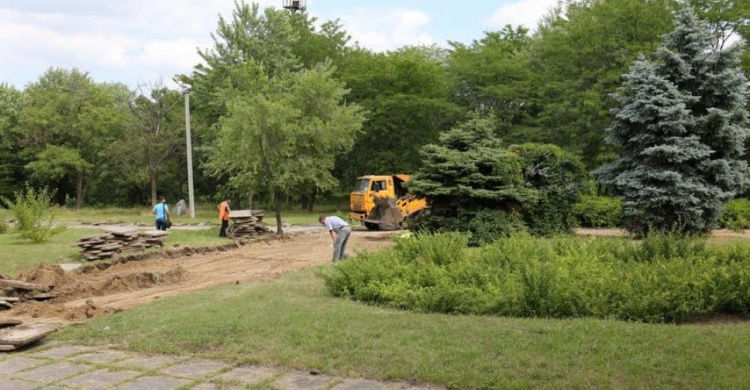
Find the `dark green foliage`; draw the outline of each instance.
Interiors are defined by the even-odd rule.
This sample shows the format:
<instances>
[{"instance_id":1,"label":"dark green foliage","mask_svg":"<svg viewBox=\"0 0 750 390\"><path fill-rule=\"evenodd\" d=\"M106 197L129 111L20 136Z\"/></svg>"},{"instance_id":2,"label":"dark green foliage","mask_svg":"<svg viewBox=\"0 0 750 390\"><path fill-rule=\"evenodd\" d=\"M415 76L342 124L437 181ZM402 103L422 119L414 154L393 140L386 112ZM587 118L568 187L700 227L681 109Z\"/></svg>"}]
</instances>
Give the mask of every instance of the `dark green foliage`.
<instances>
[{"instance_id":1,"label":"dark green foliage","mask_svg":"<svg viewBox=\"0 0 750 390\"><path fill-rule=\"evenodd\" d=\"M597 168L603 163L602 158L613 151L604 141L604 133L611 119L609 110L614 103L610 96L621 84L620 77L638 55L653 53L658 47L661 37L673 27L670 12L672 0L598 0L594 1L561 1L559 7L543 19L532 42L530 67L533 71L536 93L540 102L534 102L541 108L536 118L536 126L543 131L543 141L537 141L557 144L581 157L589 169Z\"/></svg>"},{"instance_id":2,"label":"dark green foliage","mask_svg":"<svg viewBox=\"0 0 750 390\"><path fill-rule=\"evenodd\" d=\"M453 126L459 121L465 119L466 110L450 101L451 91L448 81L448 71L438 58L443 55L440 49L425 47L407 47L394 52L376 53L360 49L348 51L339 69L340 77L351 91L349 100L358 102L367 112L367 119L363 126L363 131L350 152L338 157L336 172L348 189L356 177L366 174L414 173L423 164L418 150L424 145L437 142L440 132Z\"/></svg>"},{"instance_id":3,"label":"dark green foliage","mask_svg":"<svg viewBox=\"0 0 750 390\"><path fill-rule=\"evenodd\" d=\"M724 203L723 208L722 215L720 219L720 226L728 229L735 230L750 229L750 199L734 199Z\"/></svg>"},{"instance_id":4,"label":"dark green foliage","mask_svg":"<svg viewBox=\"0 0 750 390\"><path fill-rule=\"evenodd\" d=\"M536 197L523 205L524 220L533 234L540 235L548 235L568 232L577 225L572 206L579 200L580 195L587 192L586 183L589 178L584 166L576 156L554 145L524 144L509 147L510 152L521 157L523 166L524 186L536 190Z\"/></svg>"},{"instance_id":5,"label":"dark green foliage","mask_svg":"<svg viewBox=\"0 0 750 390\"><path fill-rule=\"evenodd\" d=\"M534 238L527 235L514 235L478 249L464 249L469 237L453 233L399 238L395 247L378 253L363 254L324 270L321 275L331 294L367 303L417 311L462 314L565 318L576 317L612 318L631 321L680 323L718 314L750 314L750 248L747 243L708 247L703 240L674 235L650 235L642 243L622 238L602 238L584 239L569 237L549 239Z\"/></svg>"},{"instance_id":6,"label":"dark green foliage","mask_svg":"<svg viewBox=\"0 0 750 390\"><path fill-rule=\"evenodd\" d=\"M471 234L469 244L473 246L479 246L491 243L500 238L505 238L510 237L513 233L523 232L528 230L522 216L515 214L511 214L501 210L491 210L485 209L477 212L468 222L468 230Z\"/></svg>"},{"instance_id":7,"label":"dark green foliage","mask_svg":"<svg viewBox=\"0 0 750 390\"><path fill-rule=\"evenodd\" d=\"M441 135L439 145L426 145L422 151L425 163L408 184L409 191L417 196L427 198L431 205L431 214L416 226L427 231L471 231L474 235L470 244L475 245L492 240L490 234L495 234L499 237L519 229L522 221L532 233L542 235L567 232L576 224L572 211L572 206L586 189L587 174L581 162L573 155L553 145L524 144L503 148L499 139L492 134L493 122L487 119L475 118ZM502 226L490 229L493 220Z\"/></svg>"},{"instance_id":8,"label":"dark green foliage","mask_svg":"<svg viewBox=\"0 0 750 390\"><path fill-rule=\"evenodd\" d=\"M410 222L409 228L413 231L426 233L464 232L469 234L468 244L473 247L488 244L499 238L508 237L515 233L524 232L528 230L521 216L517 214L511 214L502 210L482 209L478 211L461 210L453 217L443 216L432 213L417 217Z\"/></svg>"},{"instance_id":9,"label":"dark green foliage","mask_svg":"<svg viewBox=\"0 0 750 390\"><path fill-rule=\"evenodd\" d=\"M523 186L522 160L519 156L503 150L498 139L492 134L492 120L475 118L441 135L439 145L428 145L422 148L424 166L412 179L408 184L409 191L417 196L430 198L434 214L454 216L461 210L477 210L488 207L509 210L534 194Z\"/></svg>"},{"instance_id":10,"label":"dark green foliage","mask_svg":"<svg viewBox=\"0 0 750 390\"><path fill-rule=\"evenodd\" d=\"M622 215L622 201L616 198L595 196L587 195L583 195L578 203L573 205L573 212L580 226L594 228L614 228L619 226Z\"/></svg>"},{"instance_id":11,"label":"dark green foliage","mask_svg":"<svg viewBox=\"0 0 750 390\"><path fill-rule=\"evenodd\" d=\"M741 160L747 135L747 114L746 110L747 80L738 66L739 48L722 51L712 50L713 37L707 27L688 8L677 12L677 28L667 36L657 54L658 65L641 58L626 75L621 94L616 97L621 104L608 131L608 141L622 149L622 158L597 171L601 181L623 196L624 202L623 218L627 229L639 235L651 229L664 232L676 229L685 233L704 233L715 227L719 217L722 202L729 200L747 185L748 164Z\"/></svg>"}]
</instances>

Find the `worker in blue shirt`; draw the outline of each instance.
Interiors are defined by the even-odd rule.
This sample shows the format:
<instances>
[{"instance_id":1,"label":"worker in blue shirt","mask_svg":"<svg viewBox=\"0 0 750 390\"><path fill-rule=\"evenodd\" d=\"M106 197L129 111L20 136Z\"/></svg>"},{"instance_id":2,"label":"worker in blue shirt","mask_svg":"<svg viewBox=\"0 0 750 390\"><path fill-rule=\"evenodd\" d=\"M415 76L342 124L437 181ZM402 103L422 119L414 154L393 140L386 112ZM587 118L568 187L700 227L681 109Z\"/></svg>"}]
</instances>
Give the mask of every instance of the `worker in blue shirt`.
<instances>
[{"instance_id":1,"label":"worker in blue shirt","mask_svg":"<svg viewBox=\"0 0 750 390\"><path fill-rule=\"evenodd\" d=\"M332 260L334 263L339 260L346 258L345 251L346 244L351 233L351 229L350 225L340 218L336 216L319 216L319 222L323 225L325 225L329 232L332 240L333 253Z\"/></svg>"}]
</instances>

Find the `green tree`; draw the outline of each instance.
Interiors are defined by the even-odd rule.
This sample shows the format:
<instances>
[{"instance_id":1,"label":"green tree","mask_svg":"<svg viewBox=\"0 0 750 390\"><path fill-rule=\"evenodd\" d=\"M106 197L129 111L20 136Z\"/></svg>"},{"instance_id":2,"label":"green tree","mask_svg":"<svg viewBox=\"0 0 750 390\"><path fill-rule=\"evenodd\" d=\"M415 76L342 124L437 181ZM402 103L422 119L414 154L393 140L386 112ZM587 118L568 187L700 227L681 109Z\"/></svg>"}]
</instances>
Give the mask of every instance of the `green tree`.
<instances>
[{"instance_id":1,"label":"green tree","mask_svg":"<svg viewBox=\"0 0 750 390\"><path fill-rule=\"evenodd\" d=\"M439 133L450 128L465 117L465 110L450 101L451 87L446 69L439 59L445 53L434 47L407 47L394 52L376 53L361 49L352 50L343 57L340 77L351 90L350 100L358 103L367 110L367 120L351 152L341 156L337 162L337 175L345 180L349 186L356 177L365 174L411 173L423 165L419 152L420 147L427 144L437 142Z\"/></svg>"},{"instance_id":2,"label":"green tree","mask_svg":"<svg viewBox=\"0 0 750 390\"><path fill-rule=\"evenodd\" d=\"M126 137L119 141L122 146L120 150L128 150L123 156L126 160L126 164L144 173L148 180L150 188L150 197L152 205L157 203L158 189L158 181L160 174L164 172L166 163L172 158L183 144L183 112L182 105L183 99L180 93L166 88L160 83L153 83L149 85L141 85L129 99L130 120L126 127Z\"/></svg>"},{"instance_id":3,"label":"green tree","mask_svg":"<svg viewBox=\"0 0 750 390\"><path fill-rule=\"evenodd\" d=\"M230 17L220 16L217 29L212 35L213 45L209 48L198 51L205 64L196 65L192 74L179 76L182 82L190 86L192 123L196 142L195 160L200 162L208 160L210 151L216 139L220 126L220 118L228 114L230 100L234 97L224 92L244 88L241 69L249 63L263 64L262 72L270 77L308 68L328 58L336 64L349 38L337 21L324 22L318 29L316 20L304 12L292 13L271 8L262 9L256 4L248 4L243 1L237 1ZM196 171L197 183L204 186L203 191L213 193L229 178L214 170L209 174L201 163Z\"/></svg>"},{"instance_id":4,"label":"green tree","mask_svg":"<svg viewBox=\"0 0 750 390\"><path fill-rule=\"evenodd\" d=\"M431 214L416 222L417 228L432 231L470 231L473 237L471 243L478 244L490 241L526 225L532 233L542 235L567 232L574 226L573 207L586 188L585 183L588 177L583 165L578 158L554 145L524 144L504 148L494 132L494 123L488 118L474 118L440 135L440 144L424 146L422 150L425 163L408 184L409 191L417 196L427 198L431 205Z\"/></svg>"},{"instance_id":5,"label":"green tree","mask_svg":"<svg viewBox=\"0 0 750 390\"><path fill-rule=\"evenodd\" d=\"M13 194L16 189L20 187L25 180L25 173L22 168L28 161L23 159L21 152L23 148L22 140L23 136L19 123L22 105L23 93L12 86L0 82L0 196L9 197Z\"/></svg>"},{"instance_id":6,"label":"green tree","mask_svg":"<svg viewBox=\"0 0 750 390\"><path fill-rule=\"evenodd\" d=\"M323 190L332 188L337 182L331 174L335 155L351 148L355 133L361 129L363 116L358 106L343 102L347 92L342 83L333 78L334 70L330 64L320 64L308 70L269 75L261 64L247 62L244 67L233 72L232 77L244 81L240 87L226 92L230 97L228 115L222 118L216 145L211 156L210 166L215 172L229 175L231 184L236 188L248 190L263 189L273 195L278 234L283 233L281 219L282 202L286 196L306 194L311 187Z\"/></svg>"},{"instance_id":7,"label":"green tree","mask_svg":"<svg viewBox=\"0 0 750 390\"><path fill-rule=\"evenodd\" d=\"M594 168L609 160L614 152L604 141L604 133L611 120L609 109L617 103L609 97L621 84L620 77L638 55L653 53L659 45L661 36L672 29L671 0L584 0L567 2L556 9L554 13L544 19L536 33L531 50L531 68L536 77L533 85L540 97L542 109L538 116L537 126L545 131L540 141L556 144L574 152L581 157L589 168Z\"/></svg>"},{"instance_id":8,"label":"green tree","mask_svg":"<svg viewBox=\"0 0 750 390\"><path fill-rule=\"evenodd\" d=\"M750 37L750 2L741 0L689 0L689 2L695 10L699 17L708 22L714 37L714 48L721 50L725 48L734 39L741 37L747 38Z\"/></svg>"},{"instance_id":9,"label":"green tree","mask_svg":"<svg viewBox=\"0 0 750 390\"><path fill-rule=\"evenodd\" d=\"M26 90L27 100L20 114L20 125L25 133L25 141L29 147L25 152L33 154L35 160L26 165L32 172L32 176L43 182L48 182L60 179L61 171L59 167L63 167L64 178L72 180L74 184L77 209L83 205L89 183L100 173L103 166L109 158L111 149L123 122L124 113L116 104L110 89L104 85L94 83L89 75L78 70L49 69L35 82L30 84Z\"/></svg>"},{"instance_id":10,"label":"green tree","mask_svg":"<svg viewBox=\"0 0 750 390\"><path fill-rule=\"evenodd\" d=\"M596 172L603 182L617 190L625 198L623 215L631 231L641 234L652 228L661 231L676 229L686 233L705 233L714 227L720 215L721 203L731 198L748 183L748 164L741 160L747 135L746 97L748 93L747 79L738 67L740 47L717 51L712 30L687 7L676 13L677 27L666 37L656 56L657 65L645 60L638 60L625 77L625 84L618 98L623 108L616 111L615 119L608 130L610 142L623 148L622 158Z\"/></svg>"},{"instance_id":11,"label":"green tree","mask_svg":"<svg viewBox=\"0 0 750 390\"><path fill-rule=\"evenodd\" d=\"M453 100L472 111L494 116L497 120L498 133L507 142L521 142L536 141L542 139L535 119L541 110L530 66L530 50L532 41L526 28L506 26L502 31L486 32L482 40L475 40L471 45L455 42L449 42L452 48L447 60L453 83Z\"/></svg>"}]
</instances>

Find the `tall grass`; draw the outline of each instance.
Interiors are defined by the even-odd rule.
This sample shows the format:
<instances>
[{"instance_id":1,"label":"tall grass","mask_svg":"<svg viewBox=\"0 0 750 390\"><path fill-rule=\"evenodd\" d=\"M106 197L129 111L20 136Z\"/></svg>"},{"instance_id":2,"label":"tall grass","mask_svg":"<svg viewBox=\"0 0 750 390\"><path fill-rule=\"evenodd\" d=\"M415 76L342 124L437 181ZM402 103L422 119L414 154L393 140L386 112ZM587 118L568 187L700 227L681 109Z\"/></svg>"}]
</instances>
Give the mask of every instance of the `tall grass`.
<instances>
[{"instance_id":1,"label":"tall grass","mask_svg":"<svg viewBox=\"0 0 750 390\"><path fill-rule=\"evenodd\" d=\"M567 318L590 317L652 322L686 322L718 314L750 315L750 243L733 243L720 246L706 246L704 240L667 235L653 235L640 242L622 238L603 238L581 239L573 237L542 239L524 235L516 235L475 250L466 249L467 237L459 234L439 234L400 239L395 247L376 253L363 254L320 273L327 288L334 295L383 306L427 312L533 317Z\"/></svg>"}]
</instances>

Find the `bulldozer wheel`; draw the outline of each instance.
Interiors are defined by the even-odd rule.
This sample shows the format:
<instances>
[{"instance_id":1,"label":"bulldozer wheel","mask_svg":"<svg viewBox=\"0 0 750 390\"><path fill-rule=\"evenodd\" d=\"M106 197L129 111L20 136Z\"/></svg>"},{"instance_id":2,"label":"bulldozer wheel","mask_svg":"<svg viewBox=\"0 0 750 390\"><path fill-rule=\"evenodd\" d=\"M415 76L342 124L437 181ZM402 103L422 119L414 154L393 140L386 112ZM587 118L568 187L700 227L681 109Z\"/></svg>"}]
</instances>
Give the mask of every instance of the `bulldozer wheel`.
<instances>
[{"instance_id":1,"label":"bulldozer wheel","mask_svg":"<svg viewBox=\"0 0 750 390\"><path fill-rule=\"evenodd\" d=\"M365 227L369 230L379 230L379 225L375 223L368 222L364 222Z\"/></svg>"}]
</instances>

